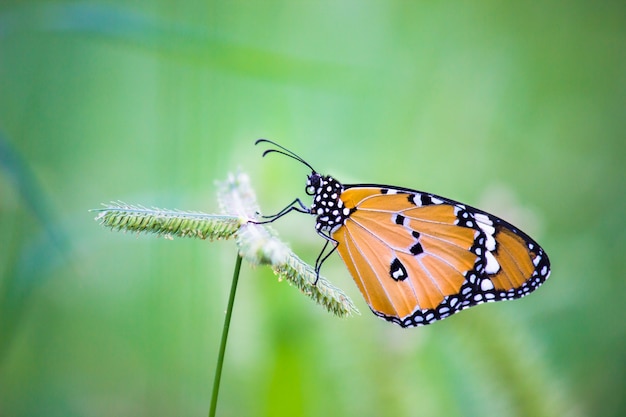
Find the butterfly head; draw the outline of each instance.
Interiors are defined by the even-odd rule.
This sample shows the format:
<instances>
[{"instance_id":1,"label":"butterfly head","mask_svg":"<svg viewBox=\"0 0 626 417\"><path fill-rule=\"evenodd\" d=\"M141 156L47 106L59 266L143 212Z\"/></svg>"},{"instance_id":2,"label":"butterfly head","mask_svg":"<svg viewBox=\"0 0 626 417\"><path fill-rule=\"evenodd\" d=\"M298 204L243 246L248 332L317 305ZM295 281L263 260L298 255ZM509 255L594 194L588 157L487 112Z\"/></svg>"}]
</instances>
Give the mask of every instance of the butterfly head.
<instances>
[{"instance_id":1,"label":"butterfly head","mask_svg":"<svg viewBox=\"0 0 626 417\"><path fill-rule=\"evenodd\" d=\"M346 208L340 197L344 189L341 183L332 177L319 174L313 167L298 155L286 148L272 141L265 139L259 139L254 144L265 143L269 143L277 148L270 148L263 153L264 156L270 153L278 153L300 162L311 170L311 174L308 175L305 191L307 194L313 197L313 202L309 211L310 214L317 216L316 223L316 229L325 232L331 232L344 224L351 213L350 209Z\"/></svg>"},{"instance_id":2,"label":"butterfly head","mask_svg":"<svg viewBox=\"0 0 626 417\"><path fill-rule=\"evenodd\" d=\"M323 178L319 173L313 171L307 178L306 186L305 191L307 195L314 196L320 191Z\"/></svg>"}]
</instances>

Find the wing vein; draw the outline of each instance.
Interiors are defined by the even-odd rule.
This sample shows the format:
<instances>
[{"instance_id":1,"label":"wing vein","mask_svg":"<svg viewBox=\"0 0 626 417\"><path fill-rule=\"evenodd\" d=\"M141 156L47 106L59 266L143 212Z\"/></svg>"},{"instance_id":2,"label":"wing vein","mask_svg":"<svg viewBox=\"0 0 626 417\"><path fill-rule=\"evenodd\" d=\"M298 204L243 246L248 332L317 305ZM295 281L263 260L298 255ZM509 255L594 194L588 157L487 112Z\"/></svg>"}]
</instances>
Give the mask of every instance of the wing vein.
<instances>
[{"instance_id":1,"label":"wing vein","mask_svg":"<svg viewBox=\"0 0 626 417\"><path fill-rule=\"evenodd\" d=\"M379 236L370 231L368 228L358 221L352 218L349 219L370 235L379 241L386 246L395 251L407 254L412 255L408 249L402 248L397 248L392 246L385 241ZM438 255L433 252L427 252L428 255L433 257L441 261L460 273L463 274L464 271L460 271L456 266L446 259ZM429 234L425 234L425 235L436 239L449 245L457 247L463 250L468 251L465 247L455 244L449 241L442 238L438 238ZM414 287L413 289L414 293L415 291Z\"/></svg>"},{"instance_id":2,"label":"wing vein","mask_svg":"<svg viewBox=\"0 0 626 417\"><path fill-rule=\"evenodd\" d=\"M366 257L356 239L354 239L349 227L345 227L344 224L346 236L345 242L350 241L352 246L357 250L371 271L374 277L376 277L380 287L385 295L387 299L393 307L398 316L398 312L395 306L393 305L392 298L385 288L381 280L381 278L376 272L375 268L367 257ZM359 263L355 261L350 249L350 245L347 245L348 251L349 254L361 281L361 285L365 292L367 287L362 281L363 275L360 270ZM369 292L368 293L368 297L371 299ZM365 230L369 233L368 229L363 229Z\"/></svg>"},{"instance_id":3,"label":"wing vein","mask_svg":"<svg viewBox=\"0 0 626 417\"><path fill-rule=\"evenodd\" d=\"M359 222L351 218L352 219L348 220L353 222L355 226L357 226L372 237L388 248L393 251L407 254L413 256L407 249L397 249L389 244L380 237ZM418 301L419 299L418 294L414 286L412 281L408 280L408 284L413 294ZM376 273L376 269L372 268L373 271L382 287L381 277ZM357 240L353 239L355 246L357 245Z\"/></svg>"}]
</instances>

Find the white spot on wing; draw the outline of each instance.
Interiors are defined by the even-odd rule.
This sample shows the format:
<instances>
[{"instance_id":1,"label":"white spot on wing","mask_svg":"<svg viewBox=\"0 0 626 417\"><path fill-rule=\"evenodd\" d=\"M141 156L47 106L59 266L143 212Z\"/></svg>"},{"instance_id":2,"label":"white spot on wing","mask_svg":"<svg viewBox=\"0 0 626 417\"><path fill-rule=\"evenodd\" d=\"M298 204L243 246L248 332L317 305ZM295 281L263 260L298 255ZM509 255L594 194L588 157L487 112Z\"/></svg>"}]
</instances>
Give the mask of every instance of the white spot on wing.
<instances>
[{"instance_id":1,"label":"white spot on wing","mask_svg":"<svg viewBox=\"0 0 626 417\"><path fill-rule=\"evenodd\" d=\"M493 225L493 223L489 218L489 217L482 213L475 213L474 216L476 220L477 221L485 225Z\"/></svg>"},{"instance_id":2,"label":"white spot on wing","mask_svg":"<svg viewBox=\"0 0 626 417\"><path fill-rule=\"evenodd\" d=\"M487 262L485 269L486 274L493 274L497 273L500 269L500 265L499 264L492 253L493 252L486 252L485 254Z\"/></svg>"},{"instance_id":3,"label":"white spot on wing","mask_svg":"<svg viewBox=\"0 0 626 417\"><path fill-rule=\"evenodd\" d=\"M483 279L481 282L481 290L484 291L488 291L494 289L494 286L491 280L489 279Z\"/></svg>"},{"instance_id":4,"label":"white spot on wing","mask_svg":"<svg viewBox=\"0 0 626 417\"><path fill-rule=\"evenodd\" d=\"M477 224L480 228L486 235L486 239L485 246L487 250L492 251L496 249L496 242L494 237L495 229L492 222L489 217L484 214L480 213L475 213L474 217L477 222Z\"/></svg>"}]
</instances>

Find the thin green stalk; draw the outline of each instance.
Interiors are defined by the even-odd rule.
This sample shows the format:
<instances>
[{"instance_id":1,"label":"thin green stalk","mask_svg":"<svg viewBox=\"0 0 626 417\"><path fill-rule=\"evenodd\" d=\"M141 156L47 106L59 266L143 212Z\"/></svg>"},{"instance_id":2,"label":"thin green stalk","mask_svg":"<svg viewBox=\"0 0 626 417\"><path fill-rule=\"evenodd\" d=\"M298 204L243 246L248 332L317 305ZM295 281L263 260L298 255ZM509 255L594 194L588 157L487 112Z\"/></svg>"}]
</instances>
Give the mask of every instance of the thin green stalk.
<instances>
[{"instance_id":1,"label":"thin green stalk","mask_svg":"<svg viewBox=\"0 0 626 417\"><path fill-rule=\"evenodd\" d=\"M234 302L239 275L242 262L242 256L238 254L234 271L226 314L222 334L220 348L218 356L215 374L210 408L209 413L209 417L214 417L215 415L220 382L227 340Z\"/></svg>"}]
</instances>

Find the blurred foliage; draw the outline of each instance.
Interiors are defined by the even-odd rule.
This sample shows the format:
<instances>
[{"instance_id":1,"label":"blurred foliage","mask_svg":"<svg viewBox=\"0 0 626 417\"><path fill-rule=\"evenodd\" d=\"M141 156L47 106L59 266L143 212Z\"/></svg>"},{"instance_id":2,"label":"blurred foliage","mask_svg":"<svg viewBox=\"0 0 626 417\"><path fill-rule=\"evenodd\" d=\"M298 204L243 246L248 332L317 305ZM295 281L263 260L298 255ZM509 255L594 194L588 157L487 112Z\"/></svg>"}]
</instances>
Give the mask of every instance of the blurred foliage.
<instances>
[{"instance_id":1,"label":"blurred foliage","mask_svg":"<svg viewBox=\"0 0 626 417\"><path fill-rule=\"evenodd\" d=\"M218 407L218 415L463 416L623 416L626 410L626 323L621 306L626 290L624 136L626 129L626 8L623 2L408 2L400 1L322 2L106 1L95 2L3 1L0 10L0 416L156 416L206 415L224 310L236 251L233 243L159 238L107 232L96 225L89 210L104 201L121 200L146 205L215 212L215 180L240 166L250 173L264 213L276 212L303 192L306 170L285 158L261 158L253 140L265 136L293 149L319 170L345 181L387 183L433 192L488 209L534 234L550 255L554 271L545 286L524 300L481 306L425 328L402 330L368 314L339 320L276 280L269 269L243 269L233 319ZM276 228L302 258L312 263L323 243L313 230L313 219L296 213L277 222ZM367 308L338 256L324 264L324 274Z\"/></svg>"}]
</instances>

